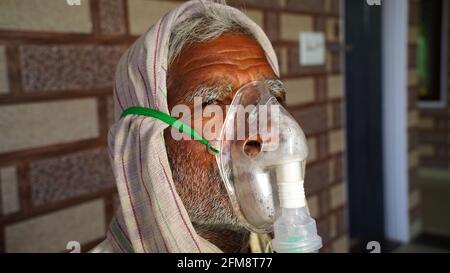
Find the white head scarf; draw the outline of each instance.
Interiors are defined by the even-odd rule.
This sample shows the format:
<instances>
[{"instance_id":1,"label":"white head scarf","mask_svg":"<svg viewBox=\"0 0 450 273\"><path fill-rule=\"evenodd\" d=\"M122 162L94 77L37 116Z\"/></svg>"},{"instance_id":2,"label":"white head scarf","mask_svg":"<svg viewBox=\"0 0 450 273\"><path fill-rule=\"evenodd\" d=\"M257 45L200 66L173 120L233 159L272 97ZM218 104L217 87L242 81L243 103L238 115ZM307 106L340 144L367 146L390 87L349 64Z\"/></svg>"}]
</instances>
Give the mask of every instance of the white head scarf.
<instances>
[{"instance_id":1,"label":"white head scarf","mask_svg":"<svg viewBox=\"0 0 450 273\"><path fill-rule=\"evenodd\" d=\"M109 131L108 148L115 177L120 201L120 205L109 227L106 239L90 252L222 252L218 248L197 234L191 222L184 206L175 188L163 138L163 131L168 125L156 119L134 115L130 115L120 119L121 113L130 106L138 106L156 109L168 114L166 80L168 64L168 46L172 27L195 13L205 5L220 5L210 2L190 1L181 5L164 16L144 34L124 53L117 67L114 92L116 122ZM220 6L233 13L250 31L266 53L267 59L276 75L279 75L277 59L269 40L261 28L239 10L226 6Z\"/></svg>"}]
</instances>

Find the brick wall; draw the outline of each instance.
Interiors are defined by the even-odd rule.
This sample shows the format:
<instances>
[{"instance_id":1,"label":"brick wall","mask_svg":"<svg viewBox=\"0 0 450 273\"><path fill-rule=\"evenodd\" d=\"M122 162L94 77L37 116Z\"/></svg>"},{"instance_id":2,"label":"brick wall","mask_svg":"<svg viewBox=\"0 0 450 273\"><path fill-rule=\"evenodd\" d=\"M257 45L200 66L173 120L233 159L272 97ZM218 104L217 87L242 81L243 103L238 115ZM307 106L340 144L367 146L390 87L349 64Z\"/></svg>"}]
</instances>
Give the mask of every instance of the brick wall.
<instances>
[{"instance_id":1,"label":"brick wall","mask_svg":"<svg viewBox=\"0 0 450 273\"><path fill-rule=\"evenodd\" d=\"M419 137L421 152L420 162L421 166L433 168L448 169L450 168L450 95L450 85L447 83L447 102L444 107L435 109L419 109L420 117L420 128ZM447 82L448 81L450 70L447 68ZM450 59L447 59L448 67L450 67ZM448 40L448 48L450 48L450 40ZM447 33L448 37L450 37L450 33Z\"/></svg>"},{"instance_id":2,"label":"brick wall","mask_svg":"<svg viewBox=\"0 0 450 273\"><path fill-rule=\"evenodd\" d=\"M419 234L422 227L422 223L420 215L420 191L417 185L417 171L419 163L420 152L419 139L419 110L417 106L418 90L417 57L418 19L419 21L419 5L417 0L411 0L409 3L409 22L408 45L408 151L409 191L409 217L411 237L413 237Z\"/></svg>"},{"instance_id":3,"label":"brick wall","mask_svg":"<svg viewBox=\"0 0 450 273\"><path fill-rule=\"evenodd\" d=\"M432 209L435 211L433 206L438 204L435 199L439 197L439 193L434 189L429 191L430 185L432 189L433 174L438 173L442 170L447 171L450 169L450 85L447 83L447 100L443 107L437 108L429 108L417 107L417 114L413 117L418 119L417 126L417 137L415 140L418 145L418 156L414 156L414 161L418 161L418 170L422 170L421 175L417 174L411 182L410 201L410 219L416 222L411 224L413 231L422 230L425 218L432 219L438 224L440 221L432 217L433 214L425 215L425 208ZM418 0L410 0L410 67L411 71L410 76L413 92L417 93L416 57L417 55L417 37L419 32L418 25L418 17L420 13ZM428 199L421 204L421 195L416 187L419 182L423 196L428 195ZM450 67L450 54L446 59L448 67ZM447 81L449 81L450 70L447 68ZM447 48L450 48L450 40L447 40ZM450 38L450 31L446 34ZM446 11L450 15L450 9ZM443 189L437 189L437 191L441 191ZM433 222L428 221L428 225Z\"/></svg>"},{"instance_id":4,"label":"brick wall","mask_svg":"<svg viewBox=\"0 0 450 273\"><path fill-rule=\"evenodd\" d=\"M88 249L103 237L112 213L112 202L115 189L113 177L106 151L106 135L112 120L112 81L116 64L122 53L134 39L128 34L124 1L118 0L82 1L82 6L68 6L65 1L53 0L4 0L0 4L0 126L2 132L0 136L0 251L64 251L68 241L77 240Z\"/></svg>"},{"instance_id":5,"label":"brick wall","mask_svg":"<svg viewBox=\"0 0 450 273\"><path fill-rule=\"evenodd\" d=\"M69 6L58 0L1 0L0 5L0 127L2 131L0 137L0 251L64 251L67 241L79 240L87 250L101 240L113 213L114 189L113 177L105 151L107 132L112 121L112 82L114 69L120 55L137 37L166 12L180 3L179 1L131 0L82 0L82 6ZM311 153L307 168L306 187L311 214L317 219L319 232L324 240L324 252L346 252L348 247L346 212L345 178L343 173L344 131L342 120L342 108L343 98L341 61L340 0L259 0L241 1L235 0L228 3L245 9L248 15L267 32L279 56L282 78L290 89L287 100L291 113L302 125L307 135ZM299 31L323 31L327 36L327 60L324 66L304 67L299 66L298 35Z\"/></svg>"}]
</instances>

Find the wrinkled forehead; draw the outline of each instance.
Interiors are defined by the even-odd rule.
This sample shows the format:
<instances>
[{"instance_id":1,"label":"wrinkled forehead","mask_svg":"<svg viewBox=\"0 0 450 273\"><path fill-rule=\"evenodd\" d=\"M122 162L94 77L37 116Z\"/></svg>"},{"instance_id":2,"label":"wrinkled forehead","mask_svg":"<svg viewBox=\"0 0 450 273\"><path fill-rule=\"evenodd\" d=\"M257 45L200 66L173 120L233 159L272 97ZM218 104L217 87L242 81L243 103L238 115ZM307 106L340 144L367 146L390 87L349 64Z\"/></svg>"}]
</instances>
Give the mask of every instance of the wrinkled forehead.
<instances>
[{"instance_id":1,"label":"wrinkled forehead","mask_svg":"<svg viewBox=\"0 0 450 273\"><path fill-rule=\"evenodd\" d=\"M251 81L275 78L275 74L272 69L267 59L265 52L257 41L251 36L243 34L234 34L228 33L210 41L198 43L186 47L174 61L169 68L168 73L169 105L171 100L176 100L184 96L186 92L202 85L226 85L233 90L237 90L241 86Z\"/></svg>"}]
</instances>

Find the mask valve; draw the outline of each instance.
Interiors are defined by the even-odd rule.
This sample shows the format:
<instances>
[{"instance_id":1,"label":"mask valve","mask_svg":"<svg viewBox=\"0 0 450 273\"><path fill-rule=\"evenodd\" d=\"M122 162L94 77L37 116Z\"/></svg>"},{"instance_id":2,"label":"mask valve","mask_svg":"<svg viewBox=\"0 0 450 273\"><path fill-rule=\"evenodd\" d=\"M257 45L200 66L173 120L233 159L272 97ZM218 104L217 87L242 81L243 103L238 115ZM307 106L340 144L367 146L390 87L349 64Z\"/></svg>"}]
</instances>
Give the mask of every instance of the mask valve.
<instances>
[{"instance_id":1,"label":"mask valve","mask_svg":"<svg viewBox=\"0 0 450 273\"><path fill-rule=\"evenodd\" d=\"M274 251L280 253L312 253L317 252L322 246L322 242L321 237L317 235L316 221L306 212L306 207L304 187L304 162L300 161L293 161L275 166L276 177L277 181L279 198L281 210L281 214L274 224L274 237L272 244Z\"/></svg>"}]
</instances>

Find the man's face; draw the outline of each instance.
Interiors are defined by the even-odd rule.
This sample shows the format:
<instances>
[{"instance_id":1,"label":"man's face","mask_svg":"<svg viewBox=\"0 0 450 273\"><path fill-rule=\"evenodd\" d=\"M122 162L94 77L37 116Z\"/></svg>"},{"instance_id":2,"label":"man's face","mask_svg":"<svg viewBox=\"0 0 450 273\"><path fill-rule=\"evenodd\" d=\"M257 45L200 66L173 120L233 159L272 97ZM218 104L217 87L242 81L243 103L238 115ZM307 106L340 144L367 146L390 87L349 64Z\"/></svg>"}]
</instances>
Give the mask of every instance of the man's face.
<instances>
[{"instance_id":1,"label":"man's face","mask_svg":"<svg viewBox=\"0 0 450 273\"><path fill-rule=\"evenodd\" d=\"M176 105L187 105L194 113L194 97L202 97L202 107L213 105L221 106L225 115L225 106L230 104L237 90L243 85L252 81L276 79L263 50L254 38L241 34L225 34L214 40L195 44L185 48L169 68L167 81L168 97L168 105L170 110ZM174 140L171 135L171 129L167 128L165 132L165 139L169 161L171 165L175 185L193 223L199 225L225 227L240 229L242 226L234 215L232 207L218 169L215 157L204 145L197 141L191 140ZM209 119L215 117L197 117L202 119L202 124L206 124ZM194 116L190 124L195 124ZM283 96L278 99L284 100Z\"/></svg>"}]
</instances>

